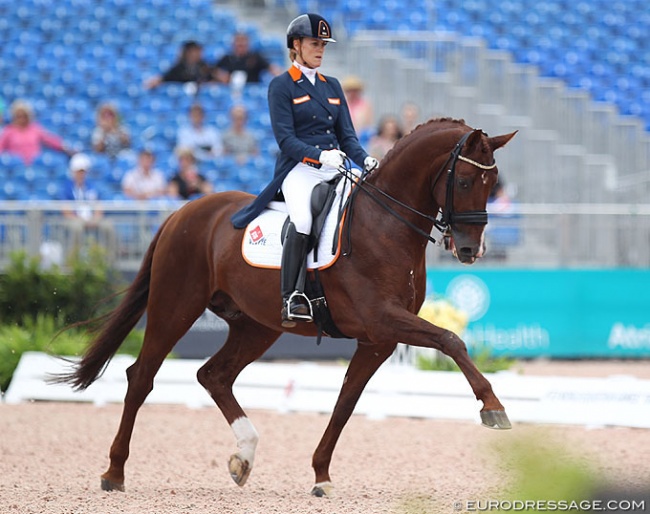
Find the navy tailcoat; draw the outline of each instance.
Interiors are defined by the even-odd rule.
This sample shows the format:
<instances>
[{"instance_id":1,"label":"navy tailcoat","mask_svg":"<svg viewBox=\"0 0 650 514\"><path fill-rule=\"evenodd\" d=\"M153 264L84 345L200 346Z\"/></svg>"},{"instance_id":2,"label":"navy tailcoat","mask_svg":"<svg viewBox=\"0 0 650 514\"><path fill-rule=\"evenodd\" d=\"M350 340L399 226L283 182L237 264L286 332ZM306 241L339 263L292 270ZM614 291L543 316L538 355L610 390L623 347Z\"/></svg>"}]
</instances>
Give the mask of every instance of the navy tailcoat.
<instances>
[{"instance_id":1,"label":"navy tailcoat","mask_svg":"<svg viewBox=\"0 0 650 514\"><path fill-rule=\"evenodd\" d=\"M280 150L276 163L273 179L252 203L235 213L231 218L235 228L243 228L262 212L280 189L285 178L297 163L301 162L320 169L319 157L322 150L341 149L358 165L362 167L367 154L360 144L353 125L341 85L336 78L317 74L315 86L293 65L288 71L274 78L269 85L268 99L272 128Z\"/></svg>"}]
</instances>

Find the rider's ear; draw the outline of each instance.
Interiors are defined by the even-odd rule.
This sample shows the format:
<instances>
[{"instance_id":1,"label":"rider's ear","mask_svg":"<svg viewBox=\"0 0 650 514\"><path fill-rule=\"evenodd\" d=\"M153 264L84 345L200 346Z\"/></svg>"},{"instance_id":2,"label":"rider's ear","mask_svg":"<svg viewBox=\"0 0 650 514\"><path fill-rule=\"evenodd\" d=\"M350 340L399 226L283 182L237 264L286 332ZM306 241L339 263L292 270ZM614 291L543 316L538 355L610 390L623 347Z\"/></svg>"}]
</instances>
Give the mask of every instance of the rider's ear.
<instances>
[{"instance_id":1,"label":"rider's ear","mask_svg":"<svg viewBox=\"0 0 650 514\"><path fill-rule=\"evenodd\" d=\"M493 151L504 146L515 136L518 131L516 131L509 134L491 137L488 138L488 143L490 147Z\"/></svg>"}]
</instances>

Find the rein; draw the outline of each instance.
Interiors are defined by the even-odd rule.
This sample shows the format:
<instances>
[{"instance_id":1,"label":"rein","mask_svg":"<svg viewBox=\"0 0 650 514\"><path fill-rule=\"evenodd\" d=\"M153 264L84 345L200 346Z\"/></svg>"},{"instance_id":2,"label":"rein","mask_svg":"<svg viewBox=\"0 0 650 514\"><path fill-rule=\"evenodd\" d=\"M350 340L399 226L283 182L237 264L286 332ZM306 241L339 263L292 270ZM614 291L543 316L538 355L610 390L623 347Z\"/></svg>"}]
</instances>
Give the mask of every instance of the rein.
<instances>
[{"instance_id":1,"label":"rein","mask_svg":"<svg viewBox=\"0 0 650 514\"><path fill-rule=\"evenodd\" d=\"M496 162L490 165L484 165L459 154L472 132L467 132L458 142L436 176L433 185L434 189L443 172L448 165L447 173L446 196L445 205L441 212L441 216L434 217L419 211L395 198L366 180L369 173L363 173L358 179L352 172L350 158L345 157L345 170L340 170L346 179L356 183L358 187L353 190L348 200L349 212L347 227L348 250L347 254L351 253L351 227L352 211L356 194L360 190L367 194L372 200L393 216L418 234L435 244L439 244L436 239L400 214L396 210L376 196L370 189L403 208L431 222L441 233L443 238L450 235L451 225L455 223L472 224L480 224L484 225L488 223L488 211L469 211L457 213L453 211L453 199L455 176L455 168L458 160L469 163L482 170L490 170L496 168Z\"/></svg>"}]
</instances>

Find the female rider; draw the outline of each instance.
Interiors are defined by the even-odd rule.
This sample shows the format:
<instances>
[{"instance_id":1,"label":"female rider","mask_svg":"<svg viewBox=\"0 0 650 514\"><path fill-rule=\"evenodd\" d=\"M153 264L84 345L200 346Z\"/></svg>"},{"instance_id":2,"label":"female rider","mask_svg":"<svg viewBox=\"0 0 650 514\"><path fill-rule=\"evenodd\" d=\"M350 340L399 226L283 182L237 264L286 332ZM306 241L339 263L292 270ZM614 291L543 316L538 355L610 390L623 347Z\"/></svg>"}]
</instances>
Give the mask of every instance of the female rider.
<instances>
[{"instance_id":1,"label":"female rider","mask_svg":"<svg viewBox=\"0 0 650 514\"><path fill-rule=\"evenodd\" d=\"M337 175L346 155L370 173L377 167L378 161L368 155L359 143L341 86L337 79L319 73L326 45L334 41L329 23L318 14L302 14L292 21L287 30L287 44L292 64L288 71L274 78L270 83L268 97L272 128L280 149L273 179L254 202L233 215L232 221L236 228L243 228L258 215L281 189L285 199L290 220L283 244L281 282L283 327L294 327L297 321L312 321L310 304L304 293L304 274L299 273L305 263L312 222L311 207L311 192L318 183L331 179Z\"/></svg>"}]
</instances>

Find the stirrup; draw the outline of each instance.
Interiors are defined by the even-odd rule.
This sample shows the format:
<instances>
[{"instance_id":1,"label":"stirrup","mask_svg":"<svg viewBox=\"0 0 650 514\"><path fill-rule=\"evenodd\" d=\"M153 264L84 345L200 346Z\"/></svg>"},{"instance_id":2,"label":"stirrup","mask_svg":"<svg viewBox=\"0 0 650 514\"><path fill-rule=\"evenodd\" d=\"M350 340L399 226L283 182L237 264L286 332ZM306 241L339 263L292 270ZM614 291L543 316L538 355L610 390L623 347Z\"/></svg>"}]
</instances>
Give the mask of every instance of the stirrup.
<instances>
[{"instance_id":1,"label":"stirrup","mask_svg":"<svg viewBox=\"0 0 650 514\"><path fill-rule=\"evenodd\" d=\"M303 292L295 291L284 301L282 312L283 323L282 321L282 326L288 328L296 327L296 321L307 322L313 322L313 312L311 303L308 297ZM292 312L290 308L292 303L297 298L304 299L309 310L309 314L300 314Z\"/></svg>"}]
</instances>

